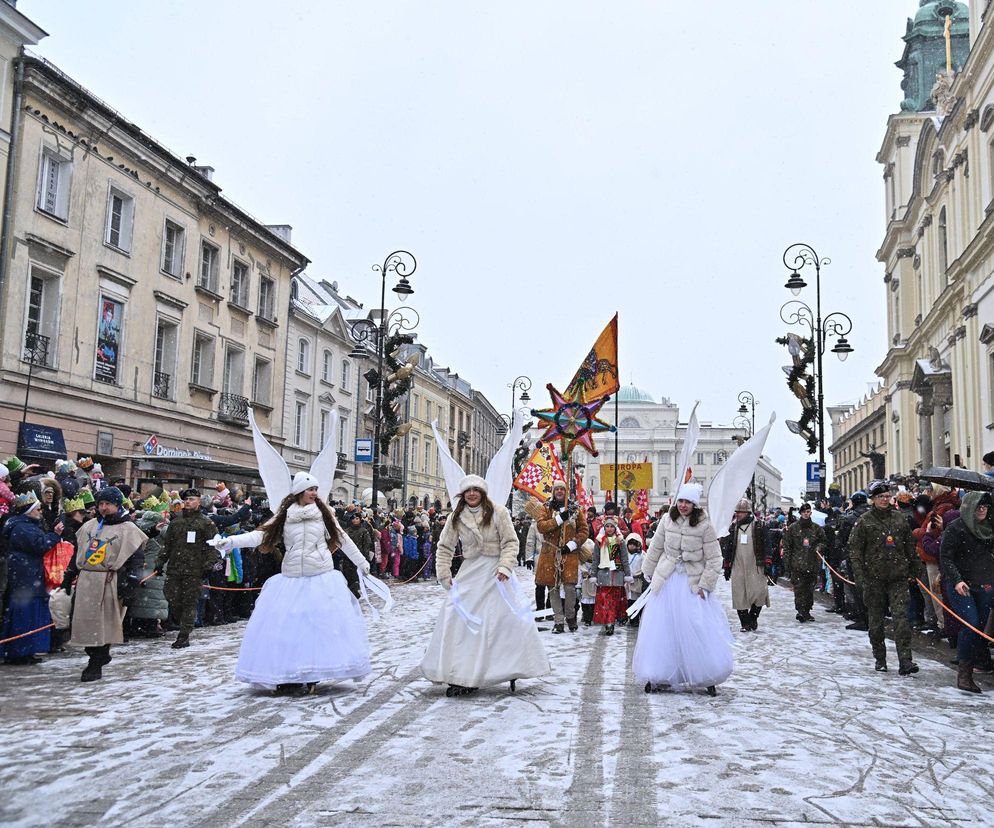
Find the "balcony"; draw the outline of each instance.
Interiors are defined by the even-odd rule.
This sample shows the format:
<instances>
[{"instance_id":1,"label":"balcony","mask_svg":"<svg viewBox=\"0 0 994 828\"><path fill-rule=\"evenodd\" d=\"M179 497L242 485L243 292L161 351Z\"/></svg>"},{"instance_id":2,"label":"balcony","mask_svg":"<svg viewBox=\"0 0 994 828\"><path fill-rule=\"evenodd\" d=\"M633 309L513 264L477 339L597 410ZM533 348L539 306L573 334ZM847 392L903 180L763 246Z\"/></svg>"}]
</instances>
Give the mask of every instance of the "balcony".
<instances>
[{"instance_id":1,"label":"balcony","mask_svg":"<svg viewBox=\"0 0 994 828\"><path fill-rule=\"evenodd\" d=\"M348 454L341 452L337 452L337 460L336 471L345 471L347 467Z\"/></svg>"},{"instance_id":2,"label":"balcony","mask_svg":"<svg viewBox=\"0 0 994 828\"><path fill-rule=\"evenodd\" d=\"M166 400L170 399L170 393L171 375L163 372L155 371L153 375L153 384L152 393L154 397Z\"/></svg>"},{"instance_id":3,"label":"balcony","mask_svg":"<svg viewBox=\"0 0 994 828\"><path fill-rule=\"evenodd\" d=\"M49 357L50 337L29 331L25 333L24 348L22 358L23 361L36 365L49 366Z\"/></svg>"},{"instance_id":4,"label":"balcony","mask_svg":"<svg viewBox=\"0 0 994 828\"><path fill-rule=\"evenodd\" d=\"M219 398L218 419L223 422L241 425L246 425L248 422L248 399L242 396L228 393L222 393Z\"/></svg>"},{"instance_id":5,"label":"balcony","mask_svg":"<svg viewBox=\"0 0 994 828\"><path fill-rule=\"evenodd\" d=\"M380 467L378 484L380 490L386 492L401 487L403 480L403 468L396 465L384 465Z\"/></svg>"}]
</instances>

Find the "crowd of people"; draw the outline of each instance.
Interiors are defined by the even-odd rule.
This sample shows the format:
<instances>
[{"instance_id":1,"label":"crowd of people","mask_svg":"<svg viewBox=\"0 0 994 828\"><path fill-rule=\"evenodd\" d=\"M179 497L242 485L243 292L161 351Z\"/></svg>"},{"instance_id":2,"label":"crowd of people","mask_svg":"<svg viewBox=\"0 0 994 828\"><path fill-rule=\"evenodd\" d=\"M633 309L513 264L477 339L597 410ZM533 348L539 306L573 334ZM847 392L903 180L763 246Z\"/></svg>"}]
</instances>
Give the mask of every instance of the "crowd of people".
<instances>
[{"instance_id":1,"label":"crowd of people","mask_svg":"<svg viewBox=\"0 0 994 828\"><path fill-rule=\"evenodd\" d=\"M463 573L462 584L485 579L479 559L497 557L499 575L513 577L514 564L533 569L535 614L540 625L551 615L553 635L596 624L609 637L620 624L641 628L633 667L648 692L679 686L704 686L711 694L732 670L722 608L712 596L719 575L731 582L731 602L744 634L757 632L762 609L770 605L770 586L789 579L798 624L813 623L816 592L828 594L826 611L849 619L846 629L867 633L876 671L888 671L885 628L889 616L901 675L918 672L912 653L913 630L946 641L956 652L958 688L976 694L975 672L992 672L990 638L994 629L994 535L990 494L915 480L879 480L845 498L834 485L825 498L795 509L758 512L743 498L726 532L715 532L693 484L684 485L671 505L643 515L608 502L602 511L578 508L564 484L556 484L548 501L530 499L516 516L491 504L502 523L495 531L460 494L455 504L375 511L356 502L326 505L306 518L326 523L317 563L301 560L301 574L322 575L336 569L353 600L363 595L363 573L398 582L436 579L451 591L423 669L430 678L458 673L474 635L472 619L500 614L501 605L462 599L450 589L464 562L477 561ZM0 593L3 597L0 654L6 664L28 665L69 643L85 648L89 658L81 680L98 680L110 658L110 647L130 637L160 637L176 631L172 648L188 648L194 628L252 617L263 584L287 569L285 556L297 553L268 530L275 524L286 538L312 498L307 487L273 513L268 502L219 484L209 492L151 487L138 495L122 480L106 482L97 463L60 461L47 471L11 456L0 467ZM532 650L527 668L503 670L504 679L543 674L545 657ZM458 694L492 678L477 671L446 682ZM521 645L539 628L529 615L529 630L508 663L522 657ZM465 489L489 503L482 480ZM266 671L257 665L245 668L246 681ZM297 689L316 681L278 683Z\"/></svg>"}]
</instances>

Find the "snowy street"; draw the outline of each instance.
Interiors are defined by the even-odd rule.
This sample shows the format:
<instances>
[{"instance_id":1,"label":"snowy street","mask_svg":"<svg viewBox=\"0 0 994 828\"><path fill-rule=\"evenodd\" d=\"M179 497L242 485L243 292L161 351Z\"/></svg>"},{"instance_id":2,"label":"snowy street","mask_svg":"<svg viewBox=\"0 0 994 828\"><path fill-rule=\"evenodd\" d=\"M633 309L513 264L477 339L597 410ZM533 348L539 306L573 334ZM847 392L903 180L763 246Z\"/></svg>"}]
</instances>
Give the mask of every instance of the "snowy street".
<instances>
[{"instance_id":1,"label":"snowy street","mask_svg":"<svg viewBox=\"0 0 994 828\"><path fill-rule=\"evenodd\" d=\"M79 684L83 654L56 655L40 666L0 668L2 743L0 750L0 822L6 825L249 825L452 826L533 825L595 826L725 824L962 825L988 823L994 787L989 770L994 690L989 676L978 677L985 694L974 698L957 691L952 669L919 652L920 674L899 678L891 642L892 673L875 674L867 638L815 604L816 623L798 625L788 588L771 589L773 606L762 613L758 634L735 632L736 670L714 699L702 694L645 694L629 673L636 631L623 628L611 639L581 625L577 634L542 634L554 671L543 680L520 681L513 696L505 685L453 700L421 677L418 667L444 591L433 583L397 587L395 611L370 627L374 673L359 684L321 685L317 697L284 700L234 682L232 676L244 623L195 631L190 649L171 651L168 638L118 647L101 683ZM728 584L718 586L731 622Z\"/></svg>"}]
</instances>

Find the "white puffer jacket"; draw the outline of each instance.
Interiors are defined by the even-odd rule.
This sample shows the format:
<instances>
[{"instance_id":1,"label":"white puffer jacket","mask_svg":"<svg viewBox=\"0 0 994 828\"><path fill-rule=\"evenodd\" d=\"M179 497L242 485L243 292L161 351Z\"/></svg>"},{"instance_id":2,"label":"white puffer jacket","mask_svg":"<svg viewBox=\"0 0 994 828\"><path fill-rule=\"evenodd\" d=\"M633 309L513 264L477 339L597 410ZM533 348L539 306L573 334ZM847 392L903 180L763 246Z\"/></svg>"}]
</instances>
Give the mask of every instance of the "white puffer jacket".
<instances>
[{"instance_id":1,"label":"white puffer jacket","mask_svg":"<svg viewBox=\"0 0 994 828\"><path fill-rule=\"evenodd\" d=\"M647 580L651 579L651 589L657 593L681 561L684 566L691 591L705 590L709 592L714 590L721 567L722 557L716 534L706 514L702 516L696 526L690 526L688 519L680 515L674 522L667 513L663 518L643 559L641 572Z\"/></svg>"},{"instance_id":2,"label":"white puffer jacket","mask_svg":"<svg viewBox=\"0 0 994 828\"><path fill-rule=\"evenodd\" d=\"M334 569L332 554L328 546L328 535L320 509L315 503L304 506L293 504L288 507L283 533L285 551L281 571L285 577L307 577L321 574ZM360 572L369 573L370 566L355 544L332 517L339 535L342 552L356 565ZM231 537L231 545L240 549L257 547L263 541L264 533L261 529Z\"/></svg>"}]
</instances>

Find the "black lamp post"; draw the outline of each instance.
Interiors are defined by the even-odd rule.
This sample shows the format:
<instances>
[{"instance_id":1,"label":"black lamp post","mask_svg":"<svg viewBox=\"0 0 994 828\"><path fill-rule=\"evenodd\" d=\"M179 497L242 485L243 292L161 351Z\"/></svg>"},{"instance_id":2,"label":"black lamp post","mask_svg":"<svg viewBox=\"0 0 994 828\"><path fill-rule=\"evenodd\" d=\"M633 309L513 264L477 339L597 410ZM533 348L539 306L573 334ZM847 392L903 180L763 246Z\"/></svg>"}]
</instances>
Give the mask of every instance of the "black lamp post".
<instances>
[{"instance_id":1,"label":"black lamp post","mask_svg":"<svg viewBox=\"0 0 994 828\"><path fill-rule=\"evenodd\" d=\"M783 255L783 264L792 272L785 286L796 297L807 284L800 274L805 267L813 266L815 274L816 302L814 311L805 303L795 299L787 302L780 308L780 317L786 324L808 326L815 346L816 417L818 433L818 451L820 472L819 489L820 498L825 498L826 486L823 368L823 355L829 334L836 337L836 343L831 350L843 362L854 350L846 338L852 330L852 320L843 312L833 312L823 319L821 313L821 295L820 272L822 267L831 263L830 258L820 258L814 249L806 243L796 243L787 247Z\"/></svg>"},{"instance_id":2,"label":"black lamp post","mask_svg":"<svg viewBox=\"0 0 994 828\"><path fill-rule=\"evenodd\" d=\"M512 417L516 407L518 399L523 404L530 402L530 396L528 392L532 386L532 382L529 377L522 375L517 377L509 386L512 390L512 405L511 409ZM520 399L517 395L518 388L521 392Z\"/></svg>"},{"instance_id":3,"label":"black lamp post","mask_svg":"<svg viewBox=\"0 0 994 828\"><path fill-rule=\"evenodd\" d=\"M748 391L741 391L738 396L738 400L740 403L738 410L739 415L751 414L751 434L755 434L755 413L757 402L754 395Z\"/></svg>"},{"instance_id":4,"label":"black lamp post","mask_svg":"<svg viewBox=\"0 0 994 828\"><path fill-rule=\"evenodd\" d=\"M405 313L410 312L417 320L417 312L412 309L398 309L388 315L386 307L386 284L388 274L392 272L400 278L392 290L403 303L414 292L407 277L416 270L417 264L415 257L409 251L399 250L388 255L382 265L374 264L372 270L381 274L381 298L378 324L368 321L358 322L351 326L352 337L360 347L372 340L375 347L377 365L375 373L367 372L367 380L376 387L373 448L371 505L375 514L378 504L378 496L382 466L380 443L383 414L383 391L386 380L383 376L384 351L388 333L394 330L412 330L418 321L412 321Z\"/></svg>"}]
</instances>

